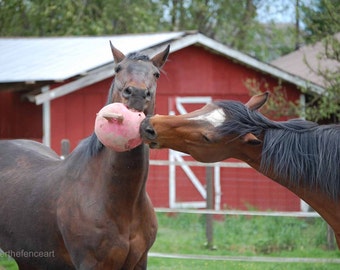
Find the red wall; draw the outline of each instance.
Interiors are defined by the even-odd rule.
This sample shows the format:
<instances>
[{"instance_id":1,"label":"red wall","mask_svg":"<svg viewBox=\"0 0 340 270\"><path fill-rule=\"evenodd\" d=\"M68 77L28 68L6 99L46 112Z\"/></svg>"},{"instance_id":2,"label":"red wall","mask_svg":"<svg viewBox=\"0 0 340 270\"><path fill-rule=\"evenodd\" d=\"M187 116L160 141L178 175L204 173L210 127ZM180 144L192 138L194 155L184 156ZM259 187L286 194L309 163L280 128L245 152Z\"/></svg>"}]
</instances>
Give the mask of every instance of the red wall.
<instances>
[{"instance_id":1,"label":"red wall","mask_svg":"<svg viewBox=\"0 0 340 270\"><path fill-rule=\"evenodd\" d=\"M67 95L61 98L56 99L51 102L51 146L56 152L60 154L61 144L61 139L69 139L71 144L71 149L74 149L79 143L83 139L91 135L94 129L94 123L97 112L105 105L108 93L113 78L110 78Z\"/></svg>"},{"instance_id":2,"label":"red wall","mask_svg":"<svg viewBox=\"0 0 340 270\"><path fill-rule=\"evenodd\" d=\"M246 79L255 79L263 83L267 83L270 89L278 84L278 79L269 76L243 65L236 63L232 60L211 52L201 47L191 46L170 54L168 61L164 67L164 74L161 76L158 87L156 107L156 112L161 114L168 113L168 98L179 96L211 96L215 99L230 99L245 102L249 100L249 92L245 85ZM286 90L290 100L295 100L299 99L300 92L293 84L283 84L283 89Z\"/></svg>"},{"instance_id":3,"label":"red wall","mask_svg":"<svg viewBox=\"0 0 340 270\"><path fill-rule=\"evenodd\" d=\"M0 139L13 139L22 138L31 139L39 141L43 140L42 139L42 106L37 106L26 99L22 98L23 94L22 92L18 92L0 91Z\"/></svg>"},{"instance_id":4,"label":"red wall","mask_svg":"<svg viewBox=\"0 0 340 270\"><path fill-rule=\"evenodd\" d=\"M251 207L260 210L293 211L300 211L300 199L295 195L284 187L278 184L251 168L220 168L221 201L220 205L222 209L239 209L246 210ZM158 207L169 207L169 167L165 166L158 166L152 165L150 168L147 190L151 198L154 205ZM204 201L203 199L180 167L176 167L176 202ZM191 169L198 178L203 186L206 186L205 175L205 167L191 167ZM189 156L186 160L193 161ZM158 150L152 150L153 153ZM156 159L153 155L152 159Z\"/></svg>"}]
</instances>

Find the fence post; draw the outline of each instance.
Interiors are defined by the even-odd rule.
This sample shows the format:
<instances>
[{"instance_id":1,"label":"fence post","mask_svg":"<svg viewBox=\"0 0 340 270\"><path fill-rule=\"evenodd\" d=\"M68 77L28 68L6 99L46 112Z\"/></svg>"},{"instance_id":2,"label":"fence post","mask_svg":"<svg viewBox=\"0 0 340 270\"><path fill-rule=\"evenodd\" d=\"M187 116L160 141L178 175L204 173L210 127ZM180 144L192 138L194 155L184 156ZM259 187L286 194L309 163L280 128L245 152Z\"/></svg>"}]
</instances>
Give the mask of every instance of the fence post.
<instances>
[{"instance_id":1,"label":"fence post","mask_svg":"<svg viewBox=\"0 0 340 270\"><path fill-rule=\"evenodd\" d=\"M70 152L70 141L67 139L62 139L61 142L61 159L65 159L65 158Z\"/></svg>"},{"instance_id":2,"label":"fence post","mask_svg":"<svg viewBox=\"0 0 340 270\"><path fill-rule=\"evenodd\" d=\"M328 223L327 225L327 246L328 250L334 250L336 249L335 244L335 237L334 232L330 225Z\"/></svg>"},{"instance_id":3,"label":"fence post","mask_svg":"<svg viewBox=\"0 0 340 270\"><path fill-rule=\"evenodd\" d=\"M207 209L213 209L213 167L207 166L206 169L206 195L207 193L206 200ZM215 248L213 244L213 214L206 214L206 236L207 240L206 247L209 249L213 249Z\"/></svg>"}]
</instances>

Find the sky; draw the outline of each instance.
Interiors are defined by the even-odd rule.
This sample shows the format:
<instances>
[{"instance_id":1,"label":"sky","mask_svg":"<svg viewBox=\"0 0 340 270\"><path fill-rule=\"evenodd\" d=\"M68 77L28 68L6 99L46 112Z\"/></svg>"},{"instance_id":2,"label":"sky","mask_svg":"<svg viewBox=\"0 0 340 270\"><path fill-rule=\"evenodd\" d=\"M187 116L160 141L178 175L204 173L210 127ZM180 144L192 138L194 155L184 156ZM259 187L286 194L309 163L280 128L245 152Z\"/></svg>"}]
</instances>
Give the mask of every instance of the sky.
<instances>
[{"instance_id":1,"label":"sky","mask_svg":"<svg viewBox=\"0 0 340 270\"><path fill-rule=\"evenodd\" d=\"M275 1L271 1L273 2L270 4L261 6L258 10L258 18L261 22L266 23L273 21L274 21L278 23L285 23L294 22L295 11L293 1L295 2L295 0L279 0Z\"/></svg>"},{"instance_id":2,"label":"sky","mask_svg":"<svg viewBox=\"0 0 340 270\"><path fill-rule=\"evenodd\" d=\"M275 0L270 2L270 4L262 5L258 10L258 18L260 22L267 23L273 21L277 23L294 23L295 21L295 10L296 0ZM315 0L298 0L301 1L299 2L304 4L311 5L317 1Z\"/></svg>"}]
</instances>

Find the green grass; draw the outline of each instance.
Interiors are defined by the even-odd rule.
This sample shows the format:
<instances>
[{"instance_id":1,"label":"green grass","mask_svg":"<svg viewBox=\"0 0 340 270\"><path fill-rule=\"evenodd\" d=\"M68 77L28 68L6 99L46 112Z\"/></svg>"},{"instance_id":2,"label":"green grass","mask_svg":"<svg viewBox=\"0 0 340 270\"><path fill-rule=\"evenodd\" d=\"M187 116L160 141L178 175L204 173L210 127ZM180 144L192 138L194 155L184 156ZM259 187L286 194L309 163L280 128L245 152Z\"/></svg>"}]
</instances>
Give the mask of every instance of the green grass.
<instances>
[{"instance_id":1,"label":"green grass","mask_svg":"<svg viewBox=\"0 0 340 270\"><path fill-rule=\"evenodd\" d=\"M326 230L326 223L320 218L263 217L227 216L221 221L214 221L214 244L217 250L210 250L206 248L205 225L205 216L194 214L178 214L171 216L159 213L158 215L159 229L156 241L150 252L182 254L197 254L227 256L254 256L328 258L340 258L339 250L327 251ZM149 257L148 269L217 269L288 269L335 269L339 269L340 264L312 263L272 263L244 262L194 260L180 259L157 258Z\"/></svg>"},{"instance_id":2,"label":"green grass","mask_svg":"<svg viewBox=\"0 0 340 270\"><path fill-rule=\"evenodd\" d=\"M18 269L17 265L13 259L7 256L3 253L0 253L0 270L16 270Z\"/></svg>"},{"instance_id":3,"label":"green grass","mask_svg":"<svg viewBox=\"0 0 340 270\"><path fill-rule=\"evenodd\" d=\"M180 254L188 254L222 256L258 256L279 257L340 258L340 252L336 250L331 251L327 250L326 231L326 223L320 218L263 217L227 216L219 221L214 220L214 240L215 250L206 249L205 224L205 216L196 214L179 214L171 215L158 213L159 230L156 241L150 252ZM161 270L174 269L178 270L201 269L212 269L216 270L223 269L231 270L236 269L266 270L273 269L277 270L286 269L308 270L313 269L326 270L340 269L340 264L324 263L270 263L230 261L220 261L162 258L150 257L148 263L148 269L155 270ZM0 269L13 270L17 269L12 260L0 254Z\"/></svg>"},{"instance_id":4,"label":"green grass","mask_svg":"<svg viewBox=\"0 0 340 270\"><path fill-rule=\"evenodd\" d=\"M179 260L173 259L153 258L149 258L148 265L148 270L174 270L193 270L197 269L202 270L254 270L285 270L289 269L300 270L339 270L339 264L315 264L305 263L301 264L291 263L288 264L284 263L275 263L241 262L219 261L207 261Z\"/></svg>"}]
</instances>

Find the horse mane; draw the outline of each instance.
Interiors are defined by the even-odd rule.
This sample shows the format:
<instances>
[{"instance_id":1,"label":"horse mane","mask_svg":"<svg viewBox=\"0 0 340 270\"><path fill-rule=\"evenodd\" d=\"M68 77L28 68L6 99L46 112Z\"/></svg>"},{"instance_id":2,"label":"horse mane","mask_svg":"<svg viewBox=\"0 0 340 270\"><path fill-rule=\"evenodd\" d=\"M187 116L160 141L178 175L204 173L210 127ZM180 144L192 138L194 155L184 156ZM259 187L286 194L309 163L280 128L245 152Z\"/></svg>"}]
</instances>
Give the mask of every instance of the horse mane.
<instances>
[{"instance_id":1,"label":"horse mane","mask_svg":"<svg viewBox=\"0 0 340 270\"><path fill-rule=\"evenodd\" d=\"M95 133L92 133L90 136L81 141L80 145L78 146L83 147L84 147L84 155L87 157L92 157L97 155L104 147L104 145L100 142Z\"/></svg>"},{"instance_id":2,"label":"horse mane","mask_svg":"<svg viewBox=\"0 0 340 270\"><path fill-rule=\"evenodd\" d=\"M228 119L225 122L217 131L223 135L234 134L242 136L250 132L257 136L264 133L264 139L261 160L260 170L264 173L272 171L275 176L292 186L308 186L312 189L320 189L329 195L332 199L337 200L340 194L340 168L339 164L340 156L340 125L319 125L316 123L299 119L295 119L287 121L277 122L270 120L257 111L250 110L240 102L226 101L216 102L216 104L223 109Z\"/></svg>"}]
</instances>

